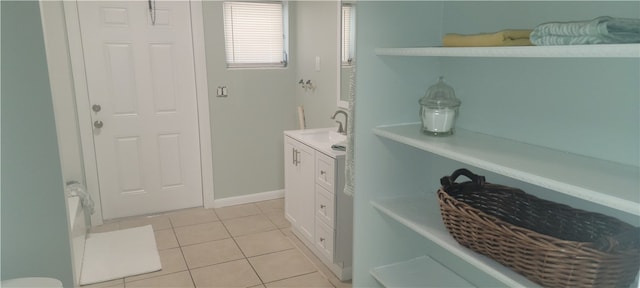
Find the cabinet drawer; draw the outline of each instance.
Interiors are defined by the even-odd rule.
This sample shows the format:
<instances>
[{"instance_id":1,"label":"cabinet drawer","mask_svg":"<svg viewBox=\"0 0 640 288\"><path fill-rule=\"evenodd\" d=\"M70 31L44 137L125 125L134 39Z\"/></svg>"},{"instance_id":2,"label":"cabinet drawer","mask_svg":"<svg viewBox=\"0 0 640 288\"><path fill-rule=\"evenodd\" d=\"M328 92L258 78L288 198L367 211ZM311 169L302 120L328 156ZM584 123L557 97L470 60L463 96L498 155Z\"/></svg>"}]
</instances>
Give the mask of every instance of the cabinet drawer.
<instances>
[{"instance_id":1,"label":"cabinet drawer","mask_svg":"<svg viewBox=\"0 0 640 288\"><path fill-rule=\"evenodd\" d=\"M331 262L333 262L334 238L334 230L326 225L321 221L316 221L315 230L315 244L317 248L323 256L327 258Z\"/></svg>"},{"instance_id":2,"label":"cabinet drawer","mask_svg":"<svg viewBox=\"0 0 640 288\"><path fill-rule=\"evenodd\" d=\"M335 160L332 158L325 155L321 153L316 153L316 182L325 188L333 193L334 189L334 164Z\"/></svg>"},{"instance_id":3,"label":"cabinet drawer","mask_svg":"<svg viewBox=\"0 0 640 288\"><path fill-rule=\"evenodd\" d=\"M316 183L316 194L315 208L316 218L321 220L328 226L332 228L334 227L334 195L321 186Z\"/></svg>"}]
</instances>

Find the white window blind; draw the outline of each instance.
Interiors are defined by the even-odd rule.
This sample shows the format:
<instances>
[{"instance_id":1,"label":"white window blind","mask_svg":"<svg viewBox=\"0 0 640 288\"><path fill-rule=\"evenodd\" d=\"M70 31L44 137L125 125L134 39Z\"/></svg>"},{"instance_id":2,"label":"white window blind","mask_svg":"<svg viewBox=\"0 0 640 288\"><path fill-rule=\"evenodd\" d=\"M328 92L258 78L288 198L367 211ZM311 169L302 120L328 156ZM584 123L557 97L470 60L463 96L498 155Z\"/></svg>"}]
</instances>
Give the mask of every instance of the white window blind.
<instances>
[{"instance_id":1,"label":"white window blind","mask_svg":"<svg viewBox=\"0 0 640 288\"><path fill-rule=\"evenodd\" d=\"M285 36L283 26L283 2L224 2L224 25L226 56L228 67L259 67L276 66L281 67L286 66Z\"/></svg>"},{"instance_id":2,"label":"white window blind","mask_svg":"<svg viewBox=\"0 0 640 288\"><path fill-rule=\"evenodd\" d=\"M355 36L353 32L354 24L354 19L353 6L348 4L343 4L342 9L342 28L341 43L342 41L341 50L341 61L343 65L350 65L353 59L354 55L354 44L353 46Z\"/></svg>"}]
</instances>

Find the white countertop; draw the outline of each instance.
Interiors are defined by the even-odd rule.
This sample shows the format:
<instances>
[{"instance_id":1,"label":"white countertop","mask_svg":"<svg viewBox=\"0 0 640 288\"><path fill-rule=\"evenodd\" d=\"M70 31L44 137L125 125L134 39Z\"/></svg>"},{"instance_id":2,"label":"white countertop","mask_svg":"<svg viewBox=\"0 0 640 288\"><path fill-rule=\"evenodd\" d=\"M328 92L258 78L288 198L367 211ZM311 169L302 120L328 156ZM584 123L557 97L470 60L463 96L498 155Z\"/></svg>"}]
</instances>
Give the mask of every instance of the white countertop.
<instances>
[{"instance_id":1,"label":"white countertop","mask_svg":"<svg viewBox=\"0 0 640 288\"><path fill-rule=\"evenodd\" d=\"M346 146L346 135L343 135L336 132L337 128L332 127L330 128L307 129L299 130L292 130L284 131L284 134L296 140L309 146L314 149L323 153L333 158L342 157L346 155L346 151L338 151L331 148L332 145L345 141Z\"/></svg>"}]
</instances>

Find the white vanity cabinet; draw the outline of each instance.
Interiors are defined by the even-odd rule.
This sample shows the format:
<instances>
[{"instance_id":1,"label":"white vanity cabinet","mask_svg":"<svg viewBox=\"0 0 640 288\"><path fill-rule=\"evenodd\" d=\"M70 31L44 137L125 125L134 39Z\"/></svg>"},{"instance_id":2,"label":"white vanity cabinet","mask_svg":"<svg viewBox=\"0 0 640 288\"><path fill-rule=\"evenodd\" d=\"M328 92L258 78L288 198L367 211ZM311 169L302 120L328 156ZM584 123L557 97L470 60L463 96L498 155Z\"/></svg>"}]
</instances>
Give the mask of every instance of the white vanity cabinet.
<instances>
[{"instance_id":1,"label":"white vanity cabinet","mask_svg":"<svg viewBox=\"0 0 640 288\"><path fill-rule=\"evenodd\" d=\"M343 194L344 182L344 165L345 157L344 152L334 151L326 143L308 142L295 131L286 131L284 138L285 172L285 216L292 226L292 232L341 280L351 280L352 237L352 199Z\"/></svg>"},{"instance_id":2,"label":"white vanity cabinet","mask_svg":"<svg viewBox=\"0 0 640 288\"><path fill-rule=\"evenodd\" d=\"M315 165L315 150L291 138L285 137L285 216L291 223L294 228L308 241L313 241L315 228L314 223L314 202L315 194L313 189L309 189L309 187L314 187Z\"/></svg>"}]
</instances>

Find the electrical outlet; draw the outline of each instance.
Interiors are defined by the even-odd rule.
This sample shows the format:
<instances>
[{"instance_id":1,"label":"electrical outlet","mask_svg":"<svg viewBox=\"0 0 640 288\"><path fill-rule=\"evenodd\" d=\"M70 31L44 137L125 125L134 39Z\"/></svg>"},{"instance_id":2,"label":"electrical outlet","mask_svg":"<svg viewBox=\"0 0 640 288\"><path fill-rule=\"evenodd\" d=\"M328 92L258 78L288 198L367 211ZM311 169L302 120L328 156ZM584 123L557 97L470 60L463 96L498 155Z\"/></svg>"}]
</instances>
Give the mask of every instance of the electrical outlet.
<instances>
[{"instance_id":1,"label":"electrical outlet","mask_svg":"<svg viewBox=\"0 0 640 288\"><path fill-rule=\"evenodd\" d=\"M228 97L227 91L227 87L225 86L218 86L216 92L216 97Z\"/></svg>"}]
</instances>

